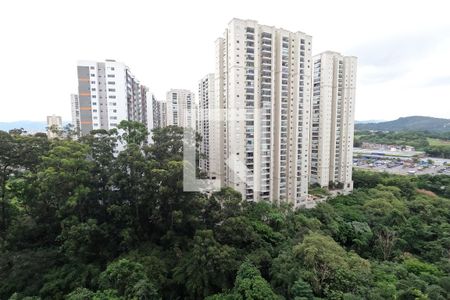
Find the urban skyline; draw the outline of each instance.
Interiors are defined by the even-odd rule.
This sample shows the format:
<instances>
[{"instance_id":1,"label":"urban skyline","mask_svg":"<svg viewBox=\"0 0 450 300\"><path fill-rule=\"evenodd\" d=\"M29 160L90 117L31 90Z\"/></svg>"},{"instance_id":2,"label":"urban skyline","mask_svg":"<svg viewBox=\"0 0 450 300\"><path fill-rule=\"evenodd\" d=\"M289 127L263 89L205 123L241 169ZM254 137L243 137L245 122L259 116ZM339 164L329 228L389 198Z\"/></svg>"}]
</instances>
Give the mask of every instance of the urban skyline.
<instances>
[{"instance_id":1,"label":"urban skyline","mask_svg":"<svg viewBox=\"0 0 450 300\"><path fill-rule=\"evenodd\" d=\"M223 35L216 40L214 73L209 73L199 81L197 99L194 92L183 89L172 89L167 92L165 101L156 99L146 86L139 82L124 63L109 60L105 62L79 61L77 69L79 86L77 95L71 95L73 123L78 125L79 132L84 135L95 129L115 129L122 119L143 122L149 131L155 128L174 125L197 130L201 137L199 166L209 179L217 179L222 187L227 186L239 191L247 201L271 200L291 202L295 206L305 206L308 200L308 186L313 183L326 188L338 188L346 192L352 191L352 161L357 58L329 51L313 56L312 51L312 36L299 31L290 31L255 21L234 18L228 24Z\"/></svg>"}]
</instances>

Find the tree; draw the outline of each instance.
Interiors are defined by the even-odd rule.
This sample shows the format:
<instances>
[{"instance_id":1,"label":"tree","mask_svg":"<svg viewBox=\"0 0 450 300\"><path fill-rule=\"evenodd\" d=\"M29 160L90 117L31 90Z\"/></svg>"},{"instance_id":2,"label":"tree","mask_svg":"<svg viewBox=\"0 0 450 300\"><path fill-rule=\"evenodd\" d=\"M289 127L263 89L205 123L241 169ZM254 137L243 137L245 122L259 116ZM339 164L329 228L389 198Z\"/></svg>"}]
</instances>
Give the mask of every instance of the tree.
<instances>
[{"instance_id":1,"label":"tree","mask_svg":"<svg viewBox=\"0 0 450 300\"><path fill-rule=\"evenodd\" d=\"M261 275L258 269L248 261L245 261L240 267L237 274L235 284L233 291L235 299L240 300L260 300L281 299L273 291L268 283Z\"/></svg>"},{"instance_id":2,"label":"tree","mask_svg":"<svg viewBox=\"0 0 450 300\"><path fill-rule=\"evenodd\" d=\"M141 264L124 259L121 259L108 265L107 269L100 275L100 286L105 290L111 289L117 291L118 295L123 296L127 299L160 299L153 284L149 281Z\"/></svg>"},{"instance_id":3,"label":"tree","mask_svg":"<svg viewBox=\"0 0 450 300\"><path fill-rule=\"evenodd\" d=\"M6 230L6 228L9 224L9 209L7 183L9 179L13 176L17 177L20 174L26 171L34 171L40 160L41 155L48 151L49 143L46 136L28 136L24 135L25 131L21 128L16 130L11 130L9 134L0 130L0 233Z\"/></svg>"},{"instance_id":4,"label":"tree","mask_svg":"<svg viewBox=\"0 0 450 300\"><path fill-rule=\"evenodd\" d=\"M232 283L231 276L236 269L235 250L228 246L220 245L214 238L212 230L197 231L194 237L194 241L191 252L183 259L181 263L174 271L174 278L180 284L184 283L188 294L194 299L203 298L221 290L221 287L230 288Z\"/></svg>"},{"instance_id":5,"label":"tree","mask_svg":"<svg viewBox=\"0 0 450 300\"><path fill-rule=\"evenodd\" d=\"M183 128L175 126L166 126L168 127L158 128L154 129L152 138L154 142L150 147L150 157L154 159L158 162L162 164L170 160L174 160L181 161L183 156L182 150L183 148Z\"/></svg>"},{"instance_id":6,"label":"tree","mask_svg":"<svg viewBox=\"0 0 450 300\"><path fill-rule=\"evenodd\" d=\"M126 142L128 146L131 144L136 144L134 145L142 146L147 140L149 134L147 130L145 124L133 121L122 120L117 127L122 133L119 138L122 142Z\"/></svg>"},{"instance_id":7,"label":"tree","mask_svg":"<svg viewBox=\"0 0 450 300\"><path fill-rule=\"evenodd\" d=\"M307 282L303 281L301 278L294 282L294 284L291 289L291 294L294 298L294 300L310 300L314 299L314 295L310 285Z\"/></svg>"},{"instance_id":8,"label":"tree","mask_svg":"<svg viewBox=\"0 0 450 300\"><path fill-rule=\"evenodd\" d=\"M367 281L370 273L370 264L365 260L353 253L348 253L331 238L317 233L312 233L307 235L302 243L294 247L294 253L298 258L302 260L303 267L305 268L305 278L311 285L315 293L319 295L330 295L337 291L344 292L357 292L358 286Z\"/></svg>"}]
</instances>

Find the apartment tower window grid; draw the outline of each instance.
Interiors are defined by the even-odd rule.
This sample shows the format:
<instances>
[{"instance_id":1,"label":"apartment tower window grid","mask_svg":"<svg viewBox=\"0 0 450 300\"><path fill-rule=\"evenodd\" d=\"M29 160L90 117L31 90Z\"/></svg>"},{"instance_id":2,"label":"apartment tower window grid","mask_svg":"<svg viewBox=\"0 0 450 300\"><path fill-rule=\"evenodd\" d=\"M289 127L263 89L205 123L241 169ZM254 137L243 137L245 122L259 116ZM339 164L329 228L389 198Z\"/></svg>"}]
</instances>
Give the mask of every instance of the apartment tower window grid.
<instances>
[{"instance_id":1,"label":"apartment tower window grid","mask_svg":"<svg viewBox=\"0 0 450 300\"><path fill-rule=\"evenodd\" d=\"M307 196L309 151L309 107L311 68L311 37L301 32L293 32L269 26L261 25L254 21L233 19L223 37L216 42L216 80L222 89L217 96L225 109L223 124L225 183L241 192L244 198L250 201L268 200L288 201L300 206Z\"/></svg>"},{"instance_id":2,"label":"apartment tower window grid","mask_svg":"<svg viewBox=\"0 0 450 300\"><path fill-rule=\"evenodd\" d=\"M166 96L167 104L167 125L173 125L182 127L195 129L197 120L196 115L195 98L194 93L188 90L178 89L173 89L168 92Z\"/></svg>"},{"instance_id":3,"label":"apartment tower window grid","mask_svg":"<svg viewBox=\"0 0 450 300\"><path fill-rule=\"evenodd\" d=\"M327 51L314 57L314 70L312 108L311 157L310 172L311 182L318 184L323 187L340 188L347 192L353 190L352 173L353 135L354 127L354 110L356 75L356 57L344 56L335 52Z\"/></svg>"},{"instance_id":4,"label":"apartment tower window grid","mask_svg":"<svg viewBox=\"0 0 450 300\"><path fill-rule=\"evenodd\" d=\"M78 62L77 70L78 72L78 103L72 97L72 112L76 119L76 125L81 135L89 134L92 130L101 129L109 130L117 127L122 120L129 120L143 122L149 118L148 114L153 113L153 109L145 106L148 89L139 82L130 71L128 67L122 63L111 60L106 60L105 62L85 61ZM149 132L152 128L152 124L147 124Z\"/></svg>"}]
</instances>

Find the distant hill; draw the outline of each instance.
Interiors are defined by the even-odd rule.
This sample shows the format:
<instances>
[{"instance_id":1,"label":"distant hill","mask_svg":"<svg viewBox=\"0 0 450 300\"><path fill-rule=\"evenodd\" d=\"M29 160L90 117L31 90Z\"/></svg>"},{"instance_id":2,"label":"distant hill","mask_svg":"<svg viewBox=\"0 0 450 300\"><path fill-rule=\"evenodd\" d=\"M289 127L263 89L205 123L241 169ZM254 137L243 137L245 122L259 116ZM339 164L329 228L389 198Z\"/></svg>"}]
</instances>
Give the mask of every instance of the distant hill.
<instances>
[{"instance_id":1,"label":"distant hill","mask_svg":"<svg viewBox=\"0 0 450 300\"><path fill-rule=\"evenodd\" d=\"M420 116L411 116L409 117L403 117L396 120L383 122L371 123L360 123L355 125L356 130L368 130L391 131L422 131L439 132L443 132L450 131L450 119L437 118Z\"/></svg>"},{"instance_id":2,"label":"distant hill","mask_svg":"<svg viewBox=\"0 0 450 300\"><path fill-rule=\"evenodd\" d=\"M7 131L11 130L12 129L17 129L22 128L28 132L32 133L37 132L46 132L46 126L47 126L46 122L33 121L29 121L24 120L24 121L3 122L0 122L0 130Z\"/></svg>"}]
</instances>

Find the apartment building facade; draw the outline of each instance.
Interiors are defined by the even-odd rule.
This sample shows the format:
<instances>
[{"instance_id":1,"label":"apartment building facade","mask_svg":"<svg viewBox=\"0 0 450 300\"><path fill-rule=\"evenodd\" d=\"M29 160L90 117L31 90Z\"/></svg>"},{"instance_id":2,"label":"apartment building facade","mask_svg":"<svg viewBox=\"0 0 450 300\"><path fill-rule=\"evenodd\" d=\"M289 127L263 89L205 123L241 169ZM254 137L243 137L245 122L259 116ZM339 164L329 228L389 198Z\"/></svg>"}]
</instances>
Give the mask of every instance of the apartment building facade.
<instances>
[{"instance_id":1,"label":"apartment building facade","mask_svg":"<svg viewBox=\"0 0 450 300\"><path fill-rule=\"evenodd\" d=\"M195 94L189 90L181 89L172 89L167 92L166 99L166 120L167 126L173 125L182 127L187 128L196 129L196 115L195 98Z\"/></svg>"},{"instance_id":2,"label":"apartment building facade","mask_svg":"<svg viewBox=\"0 0 450 300\"><path fill-rule=\"evenodd\" d=\"M336 52L327 51L313 57L313 84L311 126L311 144L310 180L312 184L316 183L322 187L341 188L347 192L353 190L352 171L355 100L356 76L357 58L352 56L344 56Z\"/></svg>"},{"instance_id":3,"label":"apartment building facade","mask_svg":"<svg viewBox=\"0 0 450 300\"><path fill-rule=\"evenodd\" d=\"M81 127L80 118L80 111L79 98L78 94L71 94L71 105L72 123L70 123L74 126L74 130L78 133Z\"/></svg>"},{"instance_id":4,"label":"apartment building facade","mask_svg":"<svg viewBox=\"0 0 450 300\"><path fill-rule=\"evenodd\" d=\"M153 108L153 128L161 128L167 126L166 123L166 102L164 101L160 101L155 98L153 94L152 96Z\"/></svg>"},{"instance_id":5,"label":"apartment building facade","mask_svg":"<svg viewBox=\"0 0 450 300\"><path fill-rule=\"evenodd\" d=\"M244 198L250 201L287 201L299 206L307 199L308 187L310 95L311 91L312 62L311 51L311 36L300 32L293 32L270 26L260 25L256 21L233 19L225 31L224 36L216 41L215 97L217 105L224 110L221 114L223 154L224 184L241 192Z\"/></svg>"},{"instance_id":6,"label":"apartment building facade","mask_svg":"<svg viewBox=\"0 0 450 300\"><path fill-rule=\"evenodd\" d=\"M199 81L198 90L198 113L197 132L201 135L202 139L200 145L200 151L202 155L199 160L199 166L202 171L205 172L209 179L221 179L223 176L223 144L221 138L220 138L223 132L220 111L221 113L220 106L215 95L215 77L214 73L210 73Z\"/></svg>"},{"instance_id":7,"label":"apartment building facade","mask_svg":"<svg viewBox=\"0 0 450 300\"><path fill-rule=\"evenodd\" d=\"M140 83L125 64L111 60L106 60L105 62L87 61L79 61L77 66L78 80L78 99L72 97L72 114L75 119L74 123L78 128L81 135L89 134L92 130L101 129L109 130L117 127L122 120L129 120L142 122L146 124L149 131L153 128L153 106L152 95L148 92L148 88Z\"/></svg>"}]
</instances>

